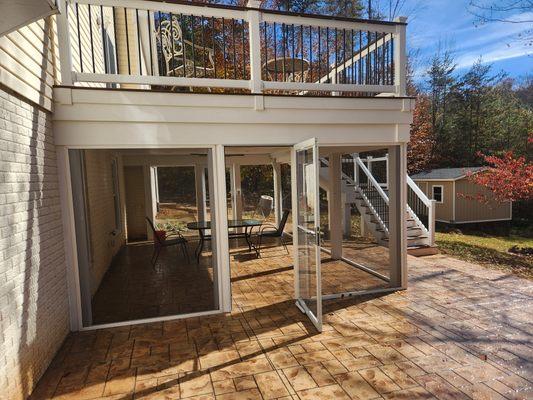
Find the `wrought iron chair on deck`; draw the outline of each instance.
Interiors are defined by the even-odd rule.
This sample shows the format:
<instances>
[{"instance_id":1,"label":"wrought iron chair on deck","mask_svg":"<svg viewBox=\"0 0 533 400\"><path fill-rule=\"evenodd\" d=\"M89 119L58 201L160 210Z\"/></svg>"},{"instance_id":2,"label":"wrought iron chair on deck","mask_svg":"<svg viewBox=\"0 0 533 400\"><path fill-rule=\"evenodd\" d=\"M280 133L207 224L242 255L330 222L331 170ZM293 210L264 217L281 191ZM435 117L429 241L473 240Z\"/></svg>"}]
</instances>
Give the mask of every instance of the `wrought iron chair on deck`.
<instances>
[{"instance_id":1,"label":"wrought iron chair on deck","mask_svg":"<svg viewBox=\"0 0 533 400\"><path fill-rule=\"evenodd\" d=\"M214 70L214 49L197 44L185 39L179 22L177 16L172 16L172 22L168 19L161 21L160 25L155 34L160 46L166 65L166 76L189 77L196 77L200 78L207 77L214 77L212 73Z\"/></svg>"}]
</instances>

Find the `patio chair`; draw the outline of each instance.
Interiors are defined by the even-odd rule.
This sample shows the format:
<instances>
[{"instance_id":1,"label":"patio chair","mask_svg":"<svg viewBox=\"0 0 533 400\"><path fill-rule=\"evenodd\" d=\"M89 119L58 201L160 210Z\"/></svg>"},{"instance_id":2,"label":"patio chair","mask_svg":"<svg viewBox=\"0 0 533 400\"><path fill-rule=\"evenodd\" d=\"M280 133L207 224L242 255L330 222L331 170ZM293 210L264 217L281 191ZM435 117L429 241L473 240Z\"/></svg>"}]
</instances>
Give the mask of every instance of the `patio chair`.
<instances>
[{"instance_id":1,"label":"patio chair","mask_svg":"<svg viewBox=\"0 0 533 400\"><path fill-rule=\"evenodd\" d=\"M267 225L262 227L258 236L258 242L257 251L260 257L261 245L262 247L263 238L278 238L283 247L289 255L289 251L286 244L284 240L284 230L291 210L284 210L283 214L278 226L271 225Z\"/></svg>"},{"instance_id":2,"label":"patio chair","mask_svg":"<svg viewBox=\"0 0 533 400\"><path fill-rule=\"evenodd\" d=\"M150 226L153 232L154 240L154 250L152 255L151 262L154 268L155 268L159 256L162 248L174 246L180 246L183 254L187 261L187 263L190 263L190 260L187 248L187 244L188 242L178 231L176 235L173 235L168 238L162 238L158 233L152 221L146 216L146 219Z\"/></svg>"},{"instance_id":3,"label":"patio chair","mask_svg":"<svg viewBox=\"0 0 533 400\"><path fill-rule=\"evenodd\" d=\"M162 20L159 27L155 33L155 36L159 42L166 65L166 76L189 77L197 77L201 78L206 77L211 77L214 70L214 49L199 45L185 39L177 16L172 16L172 22L169 20Z\"/></svg>"}]
</instances>

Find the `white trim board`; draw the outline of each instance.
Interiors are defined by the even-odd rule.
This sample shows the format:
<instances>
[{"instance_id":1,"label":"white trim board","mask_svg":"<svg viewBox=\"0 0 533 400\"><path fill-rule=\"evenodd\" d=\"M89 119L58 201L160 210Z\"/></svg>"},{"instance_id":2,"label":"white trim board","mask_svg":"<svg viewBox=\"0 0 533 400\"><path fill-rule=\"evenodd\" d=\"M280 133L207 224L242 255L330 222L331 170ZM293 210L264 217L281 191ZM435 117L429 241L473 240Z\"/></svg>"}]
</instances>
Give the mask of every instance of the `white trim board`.
<instances>
[{"instance_id":1,"label":"white trim board","mask_svg":"<svg viewBox=\"0 0 533 400\"><path fill-rule=\"evenodd\" d=\"M239 95L193 94L58 88L53 91L58 100L55 104L54 129L56 144L72 147L97 148L116 148L203 147L215 144L230 146L291 146L310 137L317 137L321 144L361 146L387 146L408 143L412 118L411 106L404 108L405 99L374 99L275 97L264 96L264 109L256 110L254 96Z\"/></svg>"},{"instance_id":2,"label":"white trim board","mask_svg":"<svg viewBox=\"0 0 533 400\"><path fill-rule=\"evenodd\" d=\"M171 321L192 318L204 316L217 315L225 313L224 311L218 310L213 311L209 311L178 315L164 317L160 317L143 319L127 321L112 323L96 325L85 327L81 327L78 331L89 331L129 326L151 323Z\"/></svg>"}]
</instances>

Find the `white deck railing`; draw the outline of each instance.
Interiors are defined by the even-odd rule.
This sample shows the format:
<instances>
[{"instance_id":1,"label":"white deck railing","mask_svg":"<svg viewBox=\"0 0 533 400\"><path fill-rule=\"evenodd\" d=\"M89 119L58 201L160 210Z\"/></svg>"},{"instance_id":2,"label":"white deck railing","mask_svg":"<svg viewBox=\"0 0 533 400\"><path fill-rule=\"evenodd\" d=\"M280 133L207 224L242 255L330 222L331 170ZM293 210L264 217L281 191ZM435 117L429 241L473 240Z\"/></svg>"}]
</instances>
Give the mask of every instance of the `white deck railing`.
<instances>
[{"instance_id":1,"label":"white deck railing","mask_svg":"<svg viewBox=\"0 0 533 400\"><path fill-rule=\"evenodd\" d=\"M380 185L359 157L355 158L356 165L366 177L366 182L362 183L358 174L356 176L356 189L361 195L383 231L388 235L389 233L389 200L388 196Z\"/></svg>"},{"instance_id":2,"label":"white deck railing","mask_svg":"<svg viewBox=\"0 0 533 400\"><path fill-rule=\"evenodd\" d=\"M407 175L407 184L408 188L407 192L408 206L408 210L412 216L423 229L428 236L430 246L435 246L435 213L436 201L428 198L425 194L411 178ZM421 218L427 219L427 222L422 222Z\"/></svg>"},{"instance_id":3,"label":"white deck railing","mask_svg":"<svg viewBox=\"0 0 533 400\"><path fill-rule=\"evenodd\" d=\"M386 93L397 96L405 96L406 53L405 46L405 19L394 22L383 22L298 14L258 9L259 1L250 0L247 7L220 6L174 1L163 2L132 0L69 0L60 0L61 13L58 19L59 46L63 85L119 85L123 87L181 87L228 88L255 93L267 92L301 94L314 93Z\"/></svg>"}]
</instances>

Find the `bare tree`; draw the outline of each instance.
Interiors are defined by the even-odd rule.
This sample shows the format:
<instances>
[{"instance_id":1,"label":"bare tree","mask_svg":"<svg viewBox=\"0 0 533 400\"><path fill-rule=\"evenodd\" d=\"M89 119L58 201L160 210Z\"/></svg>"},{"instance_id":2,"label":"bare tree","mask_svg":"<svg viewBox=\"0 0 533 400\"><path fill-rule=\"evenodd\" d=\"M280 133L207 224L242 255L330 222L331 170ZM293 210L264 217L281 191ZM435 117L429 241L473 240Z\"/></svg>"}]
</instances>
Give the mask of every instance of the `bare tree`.
<instances>
[{"instance_id":1,"label":"bare tree","mask_svg":"<svg viewBox=\"0 0 533 400\"><path fill-rule=\"evenodd\" d=\"M367 0L368 9L367 14L372 16L372 19L387 20L392 21L397 17L401 15L406 16L410 19L425 5L421 0L410 1L404 0Z\"/></svg>"},{"instance_id":2,"label":"bare tree","mask_svg":"<svg viewBox=\"0 0 533 400\"><path fill-rule=\"evenodd\" d=\"M471 0L469 6L469 11L481 22L499 22L523 24L531 24L533 19L529 18L522 18L523 15L533 11L533 0L509 0L487 1Z\"/></svg>"},{"instance_id":3,"label":"bare tree","mask_svg":"<svg viewBox=\"0 0 533 400\"><path fill-rule=\"evenodd\" d=\"M468 9L471 14L475 16L477 23L482 24L493 22L498 22L514 24L521 24L525 26L524 30L518 34L518 40L525 43L529 46L533 46L533 31L532 26L533 20L532 16L533 8L533 0L470 0Z\"/></svg>"}]
</instances>

